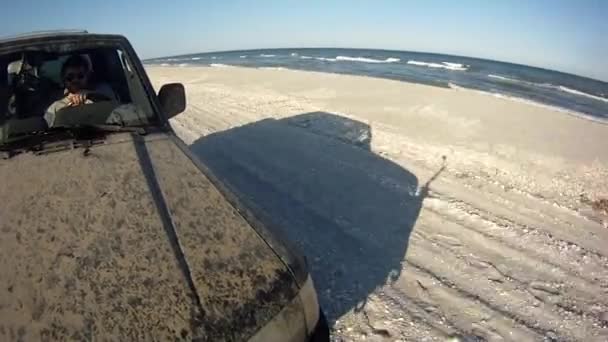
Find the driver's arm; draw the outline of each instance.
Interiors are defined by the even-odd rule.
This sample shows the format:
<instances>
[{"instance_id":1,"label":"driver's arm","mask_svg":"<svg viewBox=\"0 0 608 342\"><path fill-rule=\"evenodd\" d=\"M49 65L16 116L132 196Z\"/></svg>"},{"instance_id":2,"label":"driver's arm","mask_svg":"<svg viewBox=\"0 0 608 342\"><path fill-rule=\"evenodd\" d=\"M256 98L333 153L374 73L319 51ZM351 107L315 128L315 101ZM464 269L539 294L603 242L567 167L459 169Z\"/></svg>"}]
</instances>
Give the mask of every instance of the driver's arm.
<instances>
[{"instance_id":1,"label":"driver's arm","mask_svg":"<svg viewBox=\"0 0 608 342\"><path fill-rule=\"evenodd\" d=\"M54 122L57 111L58 111L68 106L68 102L67 97L65 97L52 103L47 109L44 115L44 118L47 123L48 127L53 127Z\"/></svg>"}]
</instances>

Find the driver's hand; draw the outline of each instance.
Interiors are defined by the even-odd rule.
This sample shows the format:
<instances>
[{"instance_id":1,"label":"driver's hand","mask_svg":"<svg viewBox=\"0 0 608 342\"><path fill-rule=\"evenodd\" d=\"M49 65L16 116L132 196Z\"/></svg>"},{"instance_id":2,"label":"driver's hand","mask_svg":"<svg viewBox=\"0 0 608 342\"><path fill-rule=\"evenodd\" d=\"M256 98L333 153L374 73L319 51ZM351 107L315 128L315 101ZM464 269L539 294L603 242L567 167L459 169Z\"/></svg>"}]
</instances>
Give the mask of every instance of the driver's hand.
<instances>
[{"instance_id":1,"label":"driver's hand","mask_svg":"<svg viewBox=\"0 0 608 342\"><path fill-rule=\"evenodd\" d=\"M87 97L85 93L80 93L76 94L69 94L67 98L68 100L68 106L76 106L83 105L87 99Z\"/></svg>"}]
</instances>

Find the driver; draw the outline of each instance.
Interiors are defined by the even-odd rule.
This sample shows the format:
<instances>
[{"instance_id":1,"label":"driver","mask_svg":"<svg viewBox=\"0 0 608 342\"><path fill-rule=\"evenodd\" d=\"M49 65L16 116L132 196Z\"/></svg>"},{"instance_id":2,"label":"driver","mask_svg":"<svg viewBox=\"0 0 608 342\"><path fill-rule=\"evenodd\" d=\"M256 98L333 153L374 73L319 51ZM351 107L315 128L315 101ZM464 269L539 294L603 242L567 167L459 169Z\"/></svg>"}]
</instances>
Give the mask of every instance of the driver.
<instances>
[{"instance_id":1,"label":"driver","mask_svg":"<svg viewBox=\"0 0 608 342\"><path fill-rule=\"evenodd\" d=\"M101 95L109 100L116 100L115 95L110 86L106 84L102 83L95 85L91 84L90 79L90 72L88 60L80 55L71 55L64 63L61 70L61 78L65 84L64 97L51 104L47 109L44 117L49 127L52 127L55 119L55 114L60 110L66 107L72 107L92 103L88 96L93 93Z\"/></svg>"}]
</instances>

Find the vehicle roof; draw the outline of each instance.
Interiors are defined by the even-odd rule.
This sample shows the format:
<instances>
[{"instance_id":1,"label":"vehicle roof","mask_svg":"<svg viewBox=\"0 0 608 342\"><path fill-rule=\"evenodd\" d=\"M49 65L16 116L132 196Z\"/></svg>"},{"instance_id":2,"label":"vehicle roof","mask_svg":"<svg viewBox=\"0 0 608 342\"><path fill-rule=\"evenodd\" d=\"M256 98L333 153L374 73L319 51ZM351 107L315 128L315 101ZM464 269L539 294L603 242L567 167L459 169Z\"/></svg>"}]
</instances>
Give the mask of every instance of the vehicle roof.
<instances>
[{"instance_id":1,"label":"vehicle roof","mask_svg":"<svg viewBox=\"0 0 608 342\"><path fill-rule=\"evenodd\" d=\"M55 37L64 35L85 34L89 34L89 32L85 30L73 29L69 29L67 30L52 30L34 31L12 35L2 36L0 38L0 42L6 42L15 40L19 40L32 38L51 37Z\"/></svg>"},{"instance_id":2,"label":"vehicle roof","mask_svg":"<svg viewBox=\"0 0 608 342\"><path fill-rule=\"evenodd\" d=\"M126 42L127 40L124 36L115 34L104 34L90 33L85 30L57 30L53 31L39 31L4 37L0 37L0 52L9 52L24 46L29 46L33 44L43 44L47 42L60 43L77 43L103 41L107 42L116 41L121 41Z\"/></svg>"},{"instance_id":3,"label":"vehicle roof","mask_svg":"<svg viewBox=\"0 0 608 342\"><path fill-rule=\"evenodd\" d=\"M125 39L124 36L115 34L108 34L90 33L85 30L57 30L39 31L35 31L13 35L7 36L0 36L0 44L4 44L17 43L36 40L36 41L45 40L53 40L59 38L92 38L90 39L99 38L107 39L110 38L116 38Z\"/></svg>"}]
</instances>

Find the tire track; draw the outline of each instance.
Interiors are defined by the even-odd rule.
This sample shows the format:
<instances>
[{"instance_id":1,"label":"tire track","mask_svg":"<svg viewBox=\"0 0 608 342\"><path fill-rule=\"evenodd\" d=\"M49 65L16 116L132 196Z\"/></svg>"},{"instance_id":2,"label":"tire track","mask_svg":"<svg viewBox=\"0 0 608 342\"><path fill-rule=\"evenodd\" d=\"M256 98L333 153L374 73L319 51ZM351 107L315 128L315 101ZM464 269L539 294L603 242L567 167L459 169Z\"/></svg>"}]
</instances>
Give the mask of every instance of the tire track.
<instances>
[{"instance_id":1,"label":"tire track","mask_svg":"<svg viewBox=\"0 0 608 342\"><path fill-rule=\"evenodd\" d=\"M424 233L444 234L442 236L451 236L457 241L461 241L458 247L438 241L433 241L442 245L446 250L455 251L462 247L470 256L464 259L471 259L475 256L485 260L496 260L502 263L513 260L518 262L512 264L508 263L498 268L494 262L493 267L503 274L517 280L521 283L531 283L536 280L528 275L533 274L537 277L544 279L544 281L558 284L562 283L569 294L568 298L575 298L578 305L585 307L590 307L594 304L599 304L603 307L608 307L608 301L597 298L597 293L602 293L602 287L595 282L590 281L574 276L556 264L549 261L537 258L532 250L512 247L503 240L487 235L474 224L463 224L454 220L445 221L442 215L431 211L427 222L423 222L425 229L417 230L417 234L430 236ZM594 310L587 313L595 317L600 313ZM467 238L457 235L459 229ZM427 232L426 227L431 227ZM570 306L564 302L564 306ZM556 303L556 299L551 299Z\"/></svg>"},{"instance_id":2,"label":"tire track","mask_svg":"<svg viewBox=\"0 0 608 342\"><path fill-rule=\"evenodd\" d=\"M608 279L608 271L603 267L608 264L604 258L571 243L557 239L550 234L544 234L544 230L535 235L536 227L522 226L515 222L501 217L496 217L487 212L482 212L471 206L466 205L462 202L451 198L446 201L439 197L435 197L426 201L425 208L447 220L454 221L498 242L542 260L549 265L555 268L560 268L571 276L583 279L589 283L601 283Z\"/></svg>"}]
</instances>

